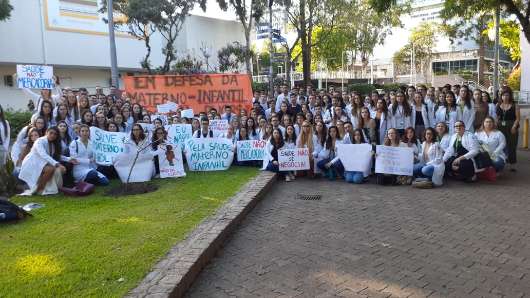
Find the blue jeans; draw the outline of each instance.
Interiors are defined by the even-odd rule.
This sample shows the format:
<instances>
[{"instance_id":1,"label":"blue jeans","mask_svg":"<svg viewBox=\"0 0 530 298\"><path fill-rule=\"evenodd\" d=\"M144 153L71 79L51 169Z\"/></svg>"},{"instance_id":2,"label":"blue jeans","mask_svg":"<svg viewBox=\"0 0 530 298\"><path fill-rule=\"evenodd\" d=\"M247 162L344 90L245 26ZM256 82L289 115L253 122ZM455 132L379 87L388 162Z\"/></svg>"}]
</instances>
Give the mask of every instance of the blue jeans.
<instances>
[{"instance_id":1,"label":"blue jeans","mask_svg":"<svg viewBox=\"0 0 530 298\"><path fill-rule=\"evenodd\" d=\"M492 161L493 165L494 168L496 172L500 172L504 169L505 165L505 161L499 158L499 159Z\"/></svg>"},{"instance_id":2,"label":"blue jeans","mask_svg":"<svg viewBox=\"0 0 530 298\"><path fill-rule=\"evenodd\" d=\"M432 178L434 171L434 166L432 165L426 165L423 163L418 163L413 166L413 173L414 177L419 177Z\"/></svg>"},{"instance_id":3,"label":"blue jeans","mask_svg":"<svg viewBox=\"0 0 530 298\"><path fill-rule=\"evenodd\" d=\"M344 173L345 181L348 182L356 184L360 184L363 183L364 178L364 174L362 172L356 171L345 171Z\"/></svg>"},{"instance_id":4,"label":"blue jeans","mask_svg":"<svg viewBox=\"0 0 530 298\"><path fill-rule=\"evenodd\" d=\"M329 170L324 166L332 160L331 158L327 158L322 160L321 160L317 163L317 167L323 171L327 176L330 180L334 180L337 175L343 175L344 173L344 168L340 160L330 166Z\"/></svg>"},{"instance_id":5,"label":"blue jeans","mask_svg":"<svg viewBox=\"0 0 530 298\"><path fill-rule=\"evenodd\" d=\"M277 164L273 164L273 161L269 161L269 162L266 168L267 171L272 171L270 172L278 173L281 177L285 176L286 172L284 171L280 171L279 169L279 165Z\"/></svg>"},{"instance_id":6,"label":"blue jeans","mask_svg":"<svg viewBox=\"0 0 530 298\"><path fill-rule=\"evenodd\" d=\"M106 186L109 184L109 180L104 176L102 174L100 178L99 173L95 170L91 170L87 175L84 181L98 186Z\"/></svg>"}]
</instances>

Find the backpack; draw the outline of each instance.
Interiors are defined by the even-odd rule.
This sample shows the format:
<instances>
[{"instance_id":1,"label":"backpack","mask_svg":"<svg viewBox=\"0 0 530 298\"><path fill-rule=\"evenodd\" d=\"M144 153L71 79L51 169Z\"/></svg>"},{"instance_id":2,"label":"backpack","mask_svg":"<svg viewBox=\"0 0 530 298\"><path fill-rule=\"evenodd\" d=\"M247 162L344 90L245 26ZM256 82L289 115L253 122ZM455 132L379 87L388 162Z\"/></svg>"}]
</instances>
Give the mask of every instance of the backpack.
<instances>
[{"instance_id":1,"label":"backpack","mask_svg":"<svg viewBox=\"0 0 530 298\"><path fill-rule=\"evenodd\" d=\"M15 204L9 201L4 199L0 199L0 223L23 219L28 216L31 216L31 214L27 212L23 209Z\"/></svg>"}]
</instances>

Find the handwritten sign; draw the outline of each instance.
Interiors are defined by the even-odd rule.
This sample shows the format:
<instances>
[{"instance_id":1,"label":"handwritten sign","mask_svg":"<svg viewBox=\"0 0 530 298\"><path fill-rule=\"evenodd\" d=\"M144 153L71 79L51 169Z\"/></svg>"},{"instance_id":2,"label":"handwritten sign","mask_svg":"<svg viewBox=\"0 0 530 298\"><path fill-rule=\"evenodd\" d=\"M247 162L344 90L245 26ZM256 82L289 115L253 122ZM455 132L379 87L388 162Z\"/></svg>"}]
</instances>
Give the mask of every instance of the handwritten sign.
<instances>
[{"instance_id":1,"label":"handwritten sign","mask_svg":"<svg viewBox=\"0 0 530 298\"><path fill-rule=\"evenodd\" d=\"M163 114L165 113L176 112L178 108L178 106L176 103L172 102L168 102L163 104L157 105L157 112Z\"/></svg>"},{"instance_id":2,"label":"handwritten sign","mask_svg":"<svg viewBox=\"0 0 530 298\"><path fill-rule=\"evenodd\" d=\"M278 150L278 154L279 170L282 171L287 171L306 170L310 169L309 154L309 150L306 148L299 148L295 149L286 149Z\"/></svg>"},{"instance_id":3,"label":"handwritten sign","mask_svg":"<svg viewBox=\"0 0 530 298\"><path fill-rule=\"evenodd\" d=\"M167 139L168 143L176 146L178 145L182 150L184 147L185 143L187 140L192 138L193 133L191 124L173 124L165 127L168 135L167 134Z\"/></svg>"},{"instance_id":4,"label":"handwritten sign","mask_svg":"<svg viewBox=\"0 0 530 298\"><path fill-rule=\"evenodd\" d=\"M372 156L372 146L369 144L337 144L339 158L343 165L346 171L355 171L364 173L370 170L371 166Z\"/></svg>"},{"instance_id":5,"label":"handwritten sign","mask_svg":"<svg viewBox=\"0 0 530 298\"><path fill-rule=\"evenodd\" d=\"M91 144L94 154L96 163L100 165L112 165L114 157L124 152L124 143L127 137L127 133L115 132L108 132L95 127L90 127L90 132L91 136L90 140Z\"/></svg>"},{"instance_id":6,"label":"handwritten sign","mask_svg":"<svg viewBox=\"0 0 530 298\"><path fill-rule=\"evenodd\" d=\"M116 157L113 165L122 183L126 183L130 172L131 174L128 182L143 182L150 181L154 172L154 165L153 158L151 154L144 150L138 157L132 171L130 171L133 164L136 156L136 151L131 149L128 153L127 150L125 152L118 155Z\"/></svg>"},{"instance_id":7,"label":"handwritten sign","mask_svg":"<svg viewBox=\"0 0 530 298\"><path fill-rule=\"evenodd\" d=\"M174 178L186 176L184 169L183 164L182 152L180 146L175 146L167 145L166 148L165 155L159 155L160 178Z\"/></svg>"},{"instance_id":8,"label":"handwritten sign","mask_svg":"<svg viewBox=\"0 0 530 298\"><path fill-rule=\"evenodd\" d=\"M150 118L153 125L154 125L154 121L157 119L159 119L163 122L162 123L164 126L168 124L168 119L167 115L153 114L155 115L151 115Z\"/></svg>"},{"instance_id":9,"label":"handwritten sign","mask_svg":"<svg viewBox=\"0 0 530 298\"><path fill-rule=\"evenodd\" d=\"M375 148L377 153L376 158L375 172L378 173L398 175L411 176L413 175L413 170L414 154L412 148L400 147L395 147L379 145Z\"/></svg>"},{"instance_id":10,"label":"handwritten sign","mask_svg":"<svg viewBox=\"0 0 530 298\"><path fill-rule=\"evenodd\" d=\"M237 141L237 161L248 161L263 160L266 145L266 141L262 140L249 140L245 141Z\"/></svg>"},{"instance_id":11,"label":"handwritten sign","mask_svg":"<svg viewBox=\"0 0 530 298\"><path fill-rule=\"evenodd\" d=\"M190 138L186 143L186 157L189 168L192 171L208 171L227 170L230 166L233 160L233 146L231 140L220 138Z\"/></svg>"},{"instance_id":12,"label":"handwritten sign","mask_svg":"<svg viewBox=\"0 0 530 298\"><path fill-rule=\"evenodd\" d=\"M183 109L192 109L195 111L207 111L214 107L219 111L223 110L225 105L231 105L233 110L247 109L251 108L253 95L250 76L243 74L197 74L195 75L158 75L128 76L124 77L125 90L129 95L132 101L140 104L151 112L155 111L157 105L173 102Z\"/></svg>"},{"instance_id":13,"label":"handwritten sign","mask_svg":"<svg viewBox=\"0 0 530 298\"><path fill-rule=\"evenodd\" d=\"M138 123L142 128L143 129L145 134L148 135L154 130L154 125L150 123L142 123L138 122Z\"/></svg>"},{"instance_id":14,"label":"handwritten sign","mask_svg":"<svg viewBox=\"0 0 530 298\"><path fill-rule=\"evenodd\" d=\"M43 89L54 89L55 85L53 78L53 66L35 65L17 65L17 82L18 88Z\"/></svg>"},{"instance_id":15,"label":"handwritten sign","mask_svg":"<svg viewBox=\"0 0 530 298\"><path fill-rule=\"evenodd\" d=\"M193 109L186 109L181 111L181 117L184 118L194 118L194 114Z\"/></svg>"},{"instance_id":16,"label":"handwritten sign","mask_svg":"<svg viewBox=\"0 0 530 298\"><path fill-rule=\"evenodd\" d=\"M209 123L210 131L211 129L213 133L213 137L218 137L223 134L225 134L227 133L229 128L229 124L227 120L210 120Z\"/></svg>"}]
</instances>

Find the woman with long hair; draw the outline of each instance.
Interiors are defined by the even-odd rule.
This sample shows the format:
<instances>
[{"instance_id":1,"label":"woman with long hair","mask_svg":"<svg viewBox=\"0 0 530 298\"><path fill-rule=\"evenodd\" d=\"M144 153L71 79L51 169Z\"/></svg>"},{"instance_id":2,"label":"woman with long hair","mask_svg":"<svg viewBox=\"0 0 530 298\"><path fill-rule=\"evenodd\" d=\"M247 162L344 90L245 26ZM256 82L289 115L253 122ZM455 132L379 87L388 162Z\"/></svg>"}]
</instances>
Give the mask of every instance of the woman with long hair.
<instances>
[{"instance_id":1,"label":"woman with long hair","mask_svg":"<svg viewBox=\"0 0 530 298\"><path fill-rule=\"evenodd\" d=\"M249 139L253 140L257 140L259 139L258 128L254 119L255 118L249 118L246 120L246 124L248 135L249 135Z\"/></svg>"},{"instance_id":2,"label":"woman with long hair","mask_svg":"<svg viewBox=\"0 0 530 298\"><path fill-rule=\"evenodd\" d=\"M493 102L489 93L485 91L483 91L482 94L482 100L488 104L488 115L494 119L497 119L497 113L496 115L497 106L497 102Z\"/></svg>"},{"instance_id":3,"label":"woman with long hair","mask_svg":"<svg viewBox=\"0 0 530 298\"><path fill-rule=\"evenodd\" d=\"M102 112L97 112L95 115L95 117L94 126L100 129L105 130L106 130L107 126L107 119L104 113Z\"/></svg>"},{"instance_id":4,"label":"woman with long hair","mask_svg":"<svg viewBox=\"0 0 530 298\"><path fill-rule=\"evenodd\" d=\"M262 170L265 170L277 173L281 176L284 176L286 182L292 182L291 177L284 172L279 170L278 151L284 148L285 143L282 134L282 132L277 128L273 130L272 135L265 148L265 152L263 162Z\"/></svg>"},{"instance_id":5,"label":"woman with long hair","mask_svg":"<svg viewBox=\"0 0 530 298\"><path fill-rule=\"evenodd\" d=\"M77 104L77 115L79 115L79 117L76 117L75 121L78 121L82 119L82 116L85 111L89 111L90 109L90 104L88 99L86 95L80 95Z\"/></svg>"},{"instance_id":6,"label":"woman with long hair","mask_svg":"<svg viewBox=\"0 0 530 298\"><path fill-rule=\"evenodd\" d=\"M338 127L334 126L329 127L325 145L323 149L320 151L319 156L320 160L317 164L321 171L325 173L325 174L329 180L334 180L337 176L342 177L344 173L344 169L340 160L338 156L338 145L342 143L342 141L339 137Z\"/></svg>"},{"instance_id":7,"label":"woman with long hair","mask_svg":"<svg viewBox=\"0 0 530 298\"><path fill-rule=\"evenodd\" d=\"M388 109L386 103L384 99L379 99L376 104L376 110L374 120L376 122L376 126L377 144L381 144L385 141L384 140L388 126Z\"/></svg>"},{"instance_id":8,"label":"woman with long hair","mask_svg":"<svg viewBox=\"0 0 530 298\"><path fill-rule=\"evenodd\" d=\"M446 151L449 146L449 142L451 137L451 134L449 134L449 130L446 123L444 122L440 122L435 125L436 134L436 140L440 145L440 146L444 152Z\"/></svg>"},{"instance_id":9,"label":"woman with long hair","mask_svg":"<svg viewBox=\"0 0 530 298\"><path fill-rule=\"evenodd\" d=\"M20 148L20 153L17 158L17 159L12 160L16 163L15 164L14 176L18 178L23 160L28 155L37 139L41 137L41 136L38 129L36 128L31 128L27 134L27 140L25 144L23 144L21 150Z\"/></svg>"},{"instance_id":10,"label":"woman with long hair","mask_svg":"<svg viewBox=\"0 0 530 298\"><path fill-rule=\"evenodd\" d=\"M478 131L475 134L482 148L489 154L494 168L497 173L501 172L504 168L506 161L505 146L506 148L506 140L504 136L500 131L496 129L495 121L491 116L486 116L483 122L482 128Z\"/></svg>"},{"instance_id":11,"label":"woman with long hair","mask_svg":"<svg viewBox=\"0 0 530 298\"><path fill-rule=\"evenodd\" d=\"M304 174L310 177L313 177L314 171L314 159L313 155L315 147L314 139L314 135L312 125L307 120L303 121L301 126L300 133L297 140L297 148L307 148L309 152L309 157L310 169L306 171L299 171L306 173Z\"/></svg>"},{"instance_id":12,"label":"woman with long hair","mask_svg":"<svg viewBox=\"0 0 530 298\"><path fill-rule=\"evenodd\" d=\"M396 94L396 103L391 105L389 108L390 114L391 123L391 127L396 129L399 135L403 135L405 128L413 126L412 119L412 109L410 105L406 99L404 93L399 90Z\"/></svg>"},{"instance_id":13,"label":"woman with long hair","mask_svg":"<svg viewBox=\"0 0 530 298\"><path fill-rule=\"evenodd\" d=\"M454 129L456 121L461 120L461 116L456 105L456 99L455 95L452 91L448 90L445 94L445 102L444 106L439 107L435 113L437 123L442 122L446 123L446 124L449 129L449 133L450 135L454 134Z\"/></svg>"},{"instance_id":14,"label":"woman with long hair","mask_svg":"<svg viewBox=\"0 0 530 298\"><path fill-rule=\"evenodd\" d=\"M18 160L23 149L28 141L29 133L32 129L36 129L40 138L44 135L47 129L45 121L42 117L38 116L38 117L34 118L32 122L28 125L22 128L18 134L14 144L11 149L11 158L14 162Z\"/></svg>"},{"instance_id":15,"label":"woman with long hair","mask_svg":"<svg viewBox=\"0 0 530 298\"><path fill-rule=\"evenodd\" d=\"M40 108L38 112L32 115L31 119L33 122L33 119L40 116L41 117L45 120L47 128L52 126L53 117L52 114L53 110L53 106L51 102L46 100L42 100Z\"/></svg>"},{"instance_id":16,"label":"woman with long hair","mask_svg":"<svg viewBox=\"0 0 530 298\"><path fill-rule=\"evenodd\" d=\"M136 103L132 105L132 114L133 122L135 123L142 122L144 118L143 119L144 113L143 115L143 110L142 106Z\"/></svg>"},{"instance_id":17,"label":"woman with long hair","mask_svg":"<svg viewBox=\"0 0 530 298\"><path fill-rule=\"evenodd\" d=\"M42 195L57 194L62 184L62 175L66 172L66 168L60 163L61 160L65 161L69 159L61 155L62 150L61 145L61 141L59 137L59 131L55 126L47 129L45 136L37 139L34 144L30 152L24 159L21 166L21 170L19 175L19 179L24 180L30 189L22 194L27 195L40 194ZM74 158L69 161L74 164L78 163Z\"/></svg>"},{"instance_id":18,"label":"woman with long hair","mask_svg":"<svg viewBox=\"0 0 530 298\"><path fill-rule=\"evenodd\" d=\"M424 141L421 146L419 157L419 162L414 165L413 171L415 178L427 178L435 185L440 187L443 183L443 178L445 169L445 165L443 162L443 150L440 145L436 140L436 132L433 128L427 127L424 132Z\"/></svg>"},{"instance_id":19,"label":"woman with long hair","mask_svg":"<svg viewBox=\"0 0 530 298\"><path fill-rule=\"evenodd\" d=\"M374 144L377 144L377 142L376 121L372 119L371 118L369 109L366 107L362 107L357 128L362 130L364 137L365 141L366 139L368 143Z\"/></svg>"},{"instance_id":20,"label":"woman with long hair","mask_svg":"<svg viewBox=\"0 0 530 298\"><path fill-rule=\"evenodd\" d=\"M489 109L488 102L483 99L482 95L482 91L479 89L475 89L473 92L473 98L472 96L475 113L475 117L473 125L474 126L474 130L477 131L481 129L484 119L488 116L489 112Z\"/></svg>"},{"instance_id":21,"label":"woman with long hair","mask_svg":"<svg viewBox=\"0 0 530 298\"><path fill-rule=\"evenodd\" d=\"M94 154L90 140L90 129L88 125L81 124L79 128L79 138L71 142L69 146L70 155L78 161L78 164L73 166L73 177L76 183L82 181L84 181L96 185L105 186L109 184L108 178L103 174L97 171L94 159Z\"/></svg>"},{"instance_id":22,"label":"woman with long hair","mask_svg":"<svg viewBox=\"0 0 530 298\"><path fill-rule=\"evenodd\" d=\"M155 128L152 134L151 143L151 147L152 151L157 151L158 149L167 150L167 131L162 127L158 127L156 128ZM159 177L160 173L160 155L154 155L153 159L155 170L155 177Z\"/></svg>"},{"instance_id":23,"label":"woman with long hair","mask_svg":"<svg viewBox=\"0 0 530 298\"><path fill-rule=\"evenodd\" d=\"M408 148L412 148L414 153L415 161L415 163L418 159L418 155L420 150L421 144L421 142L417 136L416 132L415 132L414 128L410 127L409 127L405 129L405 132L402 137L402 143L406 145Z\"/></svg>"},{"instance_id":24,"label":"woman with long hair","mask_svg":"<svg viewBox=\"0 0 530 298\"><path fill-rule=\"evenodd\" d=\"M360 171L345 171L344 174L345 181L350 183L359 184L363 183L365 178L369 175L369 169L368 172L364 173ZM364 133L362 129L356 129L352 131L352 136L349 141L352 144L362 144L366 143L364 136Z\"/></svg>"},{"instance_id":25,"label":"woman with long hair","mask_svg":"<svg viewBox=\"0 0 530 298\"><path fill-rule=\"evenodd\" d=\"M90 110L86 110L82 115L80 123L86 125L90 127L93 126L94 121L92 112Z\"/></svg>"},{"instance_id":26,"label":"woman with long hair","mask_svg":"<svg viewBox=\"0 0 530 298\"><path fill-rule=\"evenodd\" d=\"M413 104L412 121L414 129L418 136L423 136L423 132L425 128L430 127L431 123L431 119L429 117L429 112L428 107L424 100L422 93L416 92L413 96Z\"/></svg>"},{"instance_id":27,"label":"woman with long hair","mask_svg":"<svg viewBox=\"0 0 530 298\"><path fill-rule=\"evenodd\" d=\"M474 103L472 99L472 95L467 86L463 85L460 89L460 95L458 103L459 106L460 118L464 123L466 128L468 132L474 132L475 110Z\"/></svg>"},{"instance_id":28,"label":"woman with long hair","mask_svg":"<svg viewBox=\"0 0 530 298\"><path fill-rule=\"evenodd\" d=\"M407 147L400 139L400 135L397 129L393 128L387 129L387 134L383 143L384 146L401 147ZM405 176L401 176L390 174L385 174L380 173L376 174L377 184L382 185L395 185L402 184L398 182L399 177L407 177Z\"/></svg>"},{"instance_id":29,"label":"woman with long hair","mask_svg":"<svg viewBox=\"0 0 530 298\"><path fill-rule=\"evenodd\" d=\"M506 139L506 143L507 163L511 171L516 171L515 166L517 159L516 153L517 151L518 140L520 121L520 108L514 101L513 94L510 88L506 87L500 94L501 101L497 108L497 117L498 129L502 132Z\"/></svg>"}]
</instances>

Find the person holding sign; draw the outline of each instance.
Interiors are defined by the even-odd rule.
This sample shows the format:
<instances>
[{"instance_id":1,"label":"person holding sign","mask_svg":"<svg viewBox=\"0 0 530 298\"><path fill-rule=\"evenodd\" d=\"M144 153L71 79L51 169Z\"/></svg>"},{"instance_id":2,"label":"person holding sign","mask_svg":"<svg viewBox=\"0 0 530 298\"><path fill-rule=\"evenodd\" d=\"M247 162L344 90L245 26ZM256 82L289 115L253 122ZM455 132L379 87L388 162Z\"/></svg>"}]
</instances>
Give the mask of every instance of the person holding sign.
<instances>
[{"instance_id":1,"label":"person holding sign","mask_svg":"<svg viewBox=\"0 0 530 298\"><path fill-rule=\"evenodd\" d=\"M318 157L320 160L317 164L318 168L326 175L329 180L334 180L338 175L339 177L343 176L344 169L340 160L338 156L337 147L338 144L342 143L342 141L339 137L338 127L334 126L329 127L325 147L319 152Z\"/></svg>"},{"instance_id":2,"label":"person holding sign","mask_svg":"<svg viewBox=\"0 0 530 298\"><path fill-rule=\"evenodd\" d=\"M300 176L304 176L304 174L312 178L314 175L314 153L316 137L313 133L312 125L306 120L302 122L300 134L297 140L297 148L307 148L310 153L309 159L310 165L310 170L304 171L299 171Z\"/></svg>"},{"instance_id":3,"label":"person holding sign","mask_svg":"<svg viewBox=\"0 0 530 298\"><path fill-rule=\"evenodd\" d=\"M6 162L9 150L10 140L10 127L9 123L5 118L4 110L3 109L1 105L0 106L0 167L4 166Z\"/></svg>"},{"instance_id":4,"label":"person holding sign","mask_svg":"<svg viewBox=\"0 0 530 298\"><path fill-rule=\"evenodd\" d=\"M286 182L292 182L291 177L284 172L280 171L279 172L278 151L284 148L285 143L281 131L278 129L274 129L272 133L272 137L267 143L264 156L262 170L265 170L273 172L278 173L280 177L284 176Z\"/></svg>"},{"instance_id":5,"label":"person holding sign","mask_svg":"<svg viewBox=\"0 0 530 298\"><path fill-rule=\"evenodd\" d=\"M387 131L387 135L384 142L384 146L401 147L407 147L407 145L401 142L399 136L398 130L396 128L392 128ZM399 184L398 179L399 175L378 173L376 176L377 180L377 184L384 185L395 185ZM377 152L376 155L377 158ZM402 94L404 97L403 93ZM405 177L407 176L402 176Z\"/></svg>"},{"instance_id":6,"label":"person holding sign","mask_svg":"<svg viewBox=\"0 0 530 298\"><path fill-rule=\"evenodd\" d=\"M60 87L59 79L55 76L52 77L55 83L54 89L53 90L57 93L52 95L52 89L41 89L39 93L34 92L28 88L22 88L22 90L25 94L31 98L30 102L34 101L37 108L37 113L39 112L43 101L49 101L53 105L57 104L63 96L63 93ZM18 75L14 75L15 80L17 80Z\"/></svg>"},{"instance_id":7,"label":"person holding sign","mask_svg":"<svg viewBox=\"0 0 530 298\"><path fill-rule=\"evenodd\" d=\"M435 186L441 186L443 183L443 178L445 170L445 165L443 162L443 150L438 142L436 142L436 131L432 128L429 127L424 130L424 141L421 146L419 154L419 162L414 165L413 171L415 178L426 178L432 181Z\"/></svg>"},{"instance_id":8,"label":"person holding sign","mask_svg":"<svg viewBox=\"0 0 530 298\"><path fill-rule=\"evenodd\" d=\"M209 121L206 117L202 117L200 123L200 128L195 131L193 135L194 138L213 138L213 131L209 129Z\"/></svg>"},{"instance_id":9,"label":"person holding sign","mask_svg":"<svg viewBox=\"0 0 530 298\"><path fill-rule=\"evenodd\" d=\"M86 125L80 125L79 132L79 139L72 141L69 146L70 156L80 162L73 167L73 176L76 183L83 181L96 185L105 186L109 184L109 181L106 176L96 170L96 165L94 159L94 155L90 141L90 128Z\"/></svg>"},{"instance_id":10,"label":"person holding sign","mask_svg":"<svg viewBox=\"0 0 530 298\"><path fill-rule=\"evenodd\" d=\"M364 173L360 171L345 171L344 174L345 181L350 183L359 184L363 183L365 179L365 173ZM351 135L353 136L350 138L351 144L366 144L365 138L362 129L359 128L354 130L353 131ZM351 128L351 124L350 122L350 126ZM370 174L366 174L367 176Z\"/></svg>"},{"instance_id":11,"label":"person holding sign","mask_svg":"<svg viewBox=\"0 0 530 298\"><path fill-rule=\"evenodd\" d=\"M469 182L476 181L474 157L479 153L480 146L475 135L465 130L465 125L463 121L456 121L454 128L457 132L450 138L449 146L443 157L447 171L449 176Z\"/></svg>"}]
</instances>

